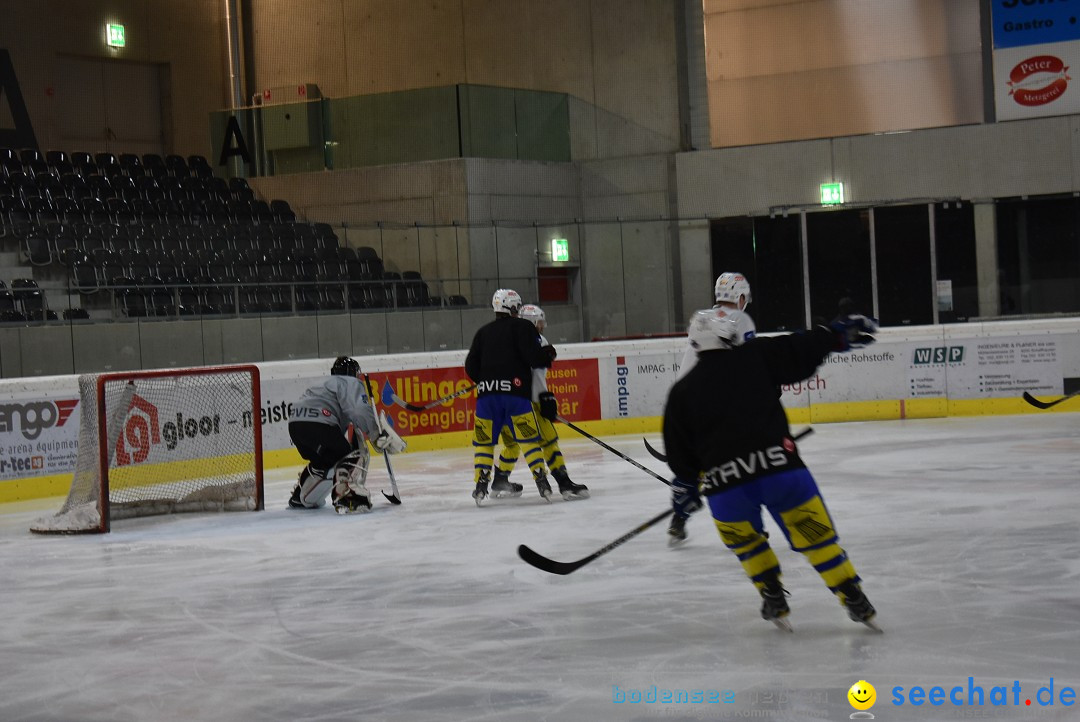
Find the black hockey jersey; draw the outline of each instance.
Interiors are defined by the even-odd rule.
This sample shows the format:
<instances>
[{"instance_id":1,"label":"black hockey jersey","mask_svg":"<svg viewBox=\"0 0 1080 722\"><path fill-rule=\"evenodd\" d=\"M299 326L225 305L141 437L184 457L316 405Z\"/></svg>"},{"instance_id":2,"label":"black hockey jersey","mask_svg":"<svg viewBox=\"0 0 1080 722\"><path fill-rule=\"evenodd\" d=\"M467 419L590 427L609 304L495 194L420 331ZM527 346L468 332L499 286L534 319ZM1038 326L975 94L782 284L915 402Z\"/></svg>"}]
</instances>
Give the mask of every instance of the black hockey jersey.
<instances>
[{"instance_id":1,"label":"black hockey jersey","mask_svg":"<svg viewBox=\"0 0 1080 722\"><path fill-rule=\"evenodd\" d=\"M466 373L477 385L478 396L496 393L505 393L532 399L532 369L550 366L551 356L542 348L540 336L533 324L526 320L510 316L498 316L495 320L482 327L476 332L465 362Z\"/></svg>"},{"instance_id":2,"label":"black hockey jersey","mask_svg":"<svg viewBox=\"0 0 1080 722\"><path fill-rule=\"evenodd\" d=\"M807 333L755 338L734 349L701 352L694 368L671 387L664 411L663 432L669 466L680 479L687 481L698 479L702 493L709 495L771 474L804 467L792 439L784 409L778 398L777 387L782 384L794 383L810 376L834 348L837 339L830 329L820 327Z\"/></svg>"}]
</instances>

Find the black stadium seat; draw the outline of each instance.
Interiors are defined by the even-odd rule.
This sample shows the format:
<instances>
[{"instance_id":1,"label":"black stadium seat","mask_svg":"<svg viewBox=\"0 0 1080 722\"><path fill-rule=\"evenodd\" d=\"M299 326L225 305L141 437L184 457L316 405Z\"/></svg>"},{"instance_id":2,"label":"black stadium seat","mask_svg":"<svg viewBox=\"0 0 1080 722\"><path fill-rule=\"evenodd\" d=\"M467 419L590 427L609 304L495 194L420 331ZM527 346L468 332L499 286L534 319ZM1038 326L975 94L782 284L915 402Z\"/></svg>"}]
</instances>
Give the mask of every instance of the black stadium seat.
<instances>
[{"instance_id":1,"label":"black stadium seat","mask_svg":"<svg viewBox=\"0 0 1080 722\"><path fill-rule=\"evenodd\" d=\"M394 303L419 305L428 297L423 279L384 278L382 262L371 248L357 252L340 244L336 229L328 224L299 221L288 199L260 199L245 178L216 177L211 161L199 154L138 154L116 150L26 151L0 148L0 235L28 266L53 267L69 279L70 289L89 295L116 282L126 286L115 293L117 311L129 316L162 314L235 313L240 299L246 311L271 312L342 310L348 305L378 308ZM48 315L43 291L24 290L32 315ZM255 287L240 298L236 284L241 275ZM25 314L22 302L13 295L12 315Z\"/></svg>"},{"instance_id":2,"label":"black stadium seat","mask_svg":"<svg viewBox=\"0 0 1080 722\"><path fill-rule=\"evenodd\" d=\"M32 265L42 266L49 265L53 260L52 248L49 240L44 234L38 235L30 235L23 239L22 246L24 260Z\"/></svg>"}]
</instances>

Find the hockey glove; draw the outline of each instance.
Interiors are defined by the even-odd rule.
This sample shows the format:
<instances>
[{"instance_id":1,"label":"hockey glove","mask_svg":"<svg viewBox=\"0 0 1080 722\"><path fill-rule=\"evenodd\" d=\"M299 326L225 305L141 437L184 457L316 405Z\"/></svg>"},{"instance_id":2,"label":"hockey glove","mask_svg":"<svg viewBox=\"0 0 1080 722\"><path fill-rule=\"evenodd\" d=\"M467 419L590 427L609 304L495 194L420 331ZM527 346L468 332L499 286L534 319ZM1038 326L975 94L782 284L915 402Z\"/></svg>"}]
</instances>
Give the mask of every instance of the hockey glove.
<instances>
[{"instance_id":1,"label":"hockey glove","mask_svg":"<svg viewBox=\"0 0 1080 722\"><path fill-rule=\"evenodd\" d=\"M549 365L554 361L557 356L557 352L554 346L550 345L541 347L542 352L547 356L548 364Z\"/></svg>"},{"instance_id":2,"label":"hockey glove","mask_svg":"<svg viewBox=\"0 0 1080 722\"><path fill-rule=\"evenodd\" d=\"M698 487L696 482L686 482L677 478L672 481L672 507L676 516L685 518L695 511L702 508L703 504Z\"/></svg>"},{"instance_id":3,"label":"hockey glove","mask_svg":"<svg viewBox=\"0 0 1080 722\"><path fill-rule=\"evenodd\" d=\"M538 401L540 409L540 415L544 418L550 421L555 421L558 416L558 403L556 398L551 392L543 392L539 394Z\"/></svg>"},{"instance_id":4,"label":"hockey glove","mask_svg":"<svg viewBox=\"0 0 1080 722\"><path fill-rule=\"evenodd\" d=\"M879 329L875 320L862 315L853 314L833 321L829 326L834 335L834 346L832 350L842 352L854 348L861 348L875 342L875 338L871 335Z\"/></svg>"}]
</instances>

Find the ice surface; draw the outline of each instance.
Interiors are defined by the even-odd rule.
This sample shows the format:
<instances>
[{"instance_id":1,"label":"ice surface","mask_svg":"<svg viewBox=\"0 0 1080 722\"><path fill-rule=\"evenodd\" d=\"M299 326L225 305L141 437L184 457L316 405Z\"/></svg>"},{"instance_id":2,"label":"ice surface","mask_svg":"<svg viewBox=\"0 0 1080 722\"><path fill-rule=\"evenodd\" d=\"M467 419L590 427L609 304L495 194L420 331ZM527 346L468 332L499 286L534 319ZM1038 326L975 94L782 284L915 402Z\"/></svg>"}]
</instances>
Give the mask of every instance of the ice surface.
<instances>
[{"instance_id":1,"label":"ice surface","mask_svg":"<svg viewBox=\"0 0 1080 722\"><path fill-rule=\"evenodd\" d=\"M878 688L877 720L1075 720L1080 710L1060 704L1062 687L1080 688L1080 490L1080 414L1043 413L1023 416L820 425L801 445L886 632L882 636L850 621L805 560L772 534L790 591L794 634L784 634L758 616L759 598L702 513L691 518L688 545L668 550L662 524L567 577L547 575L520 562L515 549L521 542L561 562L584 557L662 510L668 502L664 485L566 428L563 446L573 478L591 487L591 500L543 503L529 483L524 497L476 508L470 497L472 456L468 448L395 457L402 506L379 501L369 515L285 509L296 469L271 472L265 512L177 516L118 521L109 535L42 537L26 531L41 509L0 514L0 720L99 721L154 720L456 720L849 719L848 687L863 678ZM892 706L892 688L968 686L968 676L986 692L986 706ZM734 703L615 703L617 692L648 691L733 690ZM645 452L639 435L604 439L662 474L665 470ZM1039 708L1035 694L1054 678L1055 705ZM1009 687L1009 707L989 705L993 686ZM368 486L390 489L376 456ZM1020 706L1012 706L1012 682L1021 683Z\"/></svg>"}]
</instances>

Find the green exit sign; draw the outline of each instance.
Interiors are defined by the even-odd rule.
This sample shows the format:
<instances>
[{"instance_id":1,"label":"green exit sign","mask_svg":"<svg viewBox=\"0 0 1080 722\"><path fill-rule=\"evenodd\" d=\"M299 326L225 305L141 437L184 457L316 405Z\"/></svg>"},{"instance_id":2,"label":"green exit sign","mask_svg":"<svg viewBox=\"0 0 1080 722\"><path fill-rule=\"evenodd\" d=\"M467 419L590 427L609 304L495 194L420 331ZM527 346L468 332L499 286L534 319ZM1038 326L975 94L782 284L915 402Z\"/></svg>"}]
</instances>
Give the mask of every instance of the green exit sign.
<instances>
[{"instance_id":1,"label":"green exit sign","mask_svg":"<svg viewBox=\"0 0 1080 722\"><path fill-rule=\"evenodd\" d=\"M832 205L844 203L844 192L843 183L837 182L835 183L825 183L820 185L821 205Z\"/></svg>"},{"instance_id":2,"label":"green exit sign","mask_svg":"<svg viewBox=\"0 0 1080 722\"><path fill-rule=\"evenodd\" d=\"M551 256L553 262L568 262L570 257L568 239L563 239L557 238L551 240Z\"/></svg>"},{"instance_id":3,"label":"green exit sign","mask_svg":"<svg viewBox=\"0 0 1080 722\"><path fill-rule=\"evenodd\" d=\"M126 43L125 40L125 27L120 24L107 24L107 44L111 47L124 47Z\"/></svg>"}]
</instances>

